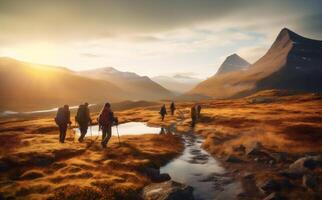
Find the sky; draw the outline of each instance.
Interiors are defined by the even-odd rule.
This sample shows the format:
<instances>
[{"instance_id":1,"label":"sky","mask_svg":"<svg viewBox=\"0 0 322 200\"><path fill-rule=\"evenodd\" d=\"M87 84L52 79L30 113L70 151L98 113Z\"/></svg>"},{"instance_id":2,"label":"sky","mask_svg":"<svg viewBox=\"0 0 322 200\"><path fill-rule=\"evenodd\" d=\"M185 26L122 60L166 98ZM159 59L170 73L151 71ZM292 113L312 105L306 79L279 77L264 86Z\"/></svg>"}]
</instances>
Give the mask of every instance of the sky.
<instances>
[{"instance_id":1,"label":"sky","mask_svg":"<svg viewBox=\"0 0 322 200\"><path fill-rule=\"evenodd\" d=\"M0 57L10 57L30 62L68 67L73 70L84 70L110 66L122 71L130 71L143 75L151 76L182 74L202 78L206 78L213 75L227 56L236 53L251 63L263 56L273 42L280 30L286 27L303 36L322 40L322 0L272 0L268 1L252 0L107 0L63 0L0 0Z\"/></svg>"}]
</instances>

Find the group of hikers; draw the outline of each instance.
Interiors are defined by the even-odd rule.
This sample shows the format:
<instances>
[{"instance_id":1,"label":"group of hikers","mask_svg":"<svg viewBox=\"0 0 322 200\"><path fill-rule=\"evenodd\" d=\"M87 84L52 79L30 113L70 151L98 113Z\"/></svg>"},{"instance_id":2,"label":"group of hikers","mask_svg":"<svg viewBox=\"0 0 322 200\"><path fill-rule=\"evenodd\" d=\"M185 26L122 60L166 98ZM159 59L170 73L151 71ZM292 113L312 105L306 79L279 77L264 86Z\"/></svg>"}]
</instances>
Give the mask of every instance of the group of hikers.
<instances>
[{"instance_id":1,"label":"group of hikers","mask_svg":"<svg viewBox=\"0 0 322 200\"><path fill-rule=\"evenodd\" d=\"M112 133L112 125L118 125L118 118L114 116L110 103L105 103L105 104L97 119L99 130L102 130L102 137L101 144L104 149L107 145L111 137ZM75 122L78 124L80 132L80 136L78 140L80 143L83 142L88 130L88 127L92 124L92 120L90 114L89 106L88 102L83 104L79 105L75 118ZM64 143L68 126L71 125L69 105L65 105L59 108L55 117L55 121L59 128L59 139L60 143ZM201 105L193 105L191 108L191 120L192 118L191 126L194 127L197 119L200 117L201 109ZM167 111L164 103L159 113L160 113L162 121L163 121L167 112ZM176 108L174 102L171 102L170 107L171 115L174 115Z\"/></svg>"},{"instance_id":2,"label":"group of hikers","mask_svg":"<svg viewBox=\"0 0 322 200\"><path fill-rule=\"evenodd\" d=\"M99 128L102 132L102 139L101 144L103 148L106 148L107 144L111 137L112 131L112 127L114 124L118 125L118 118L114 117L114 113L112 112L110 103L106 103L101 111L97 120ZM75 117L75 122L79 125L80 133L81 133L78 141L81 143L86 135L88 128L92 123L88 106L88 103L84 103L78 107L77 113ZM68 125L71 125L69 106L65 105L58 109L55 119L55 121L59 128L60 133L59 137L59 141L64 144Z\"/></svg>"},{"instance_id":3,"label":"group of hikers","mask_svg":"<svg viewBox=\"0 0 322 200\"><path fill-rule=\"evenodd\" d=\"M201 118L200 117L201 111L201 105L199 104L194 104L191 108L191 112L190 110L191 116L191 127L194 127L196 123L197 119ZM167 112L165 104L164 103L160 110L160 112L161 120L164 121L164 119L167 114ZM174 102L172 101L170 105L170 107L171 115L173 116L175 112L176 108Z\"/></svg>"}]
</instances>

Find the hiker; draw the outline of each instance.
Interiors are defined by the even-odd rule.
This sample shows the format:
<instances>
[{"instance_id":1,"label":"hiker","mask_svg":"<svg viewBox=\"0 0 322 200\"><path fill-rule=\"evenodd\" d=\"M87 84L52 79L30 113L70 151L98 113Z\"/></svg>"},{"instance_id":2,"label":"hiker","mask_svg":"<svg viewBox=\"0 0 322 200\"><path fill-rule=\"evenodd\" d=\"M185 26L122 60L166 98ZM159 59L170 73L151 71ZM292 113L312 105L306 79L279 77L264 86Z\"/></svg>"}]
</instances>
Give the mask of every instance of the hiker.
<instances>
[{"instance_id":1,"label":"hiker","mask_svg":"<svg viewBox=\"0 0 322 200\"><path fill-rule=\"evenodd\" d=\"M163 121L165 116L167 113L166 108L164 103L163 106L161 108L159 113L160 113L162 120Z\"/></svg>"},{"instance_id":2,"label":"hiker","mask_svg":"<svg viewBox=\"0 0 322 200\"><path fill-rule=\"evenodd\" d=\"M64 105L64 106L59 108L56 115L55 120L55 121L59 128L60 133L59 137L59 141L62 143L64 143L66 135L67 128L68 124L71 125L70 116L69 106L68 105Z\"/></svg>"},{"instance_id":3,"label":"hiker","mask_svg":"<svg viewBox=\"0 0 322 200\"><path fill-rule=\"evenodd\" d=\"M175 106L174 102L172 100L171 106L170 104L171 115L173 116L176 109Z\"/></svg>"},{"instance_id":4,"label":"hiker","mask_svg":"<svg viewBox=\"0 0 322 200\"><path fill-rule=\"evenodd\" d=\"M111 137L112 133L112 127L113 123L118 124L118 119L114 117L114 113L112 112L110 103L106 103L104 107L99 116L98 120L99 126L102 130L102 140L101 144L103 148L106 148L107 144Z\"/></svg>"},{"instance_id":5,"label":"hiker","mask_svg":"<svg viewBox=\"0 0 322 200\"><path fill-rule=\"evenodd\" d=\"M192 119L191 123L191 127L194 127L196 122L196 116L197 118L196 113L196 107L194 104L191 108L191 121Z\"/></svg>"},{"instance_id":6,"label":"hiker","mask_svg":"<svg viewBox=\"0 0 322 200\"><path fill-rule=\"evenodd\" d=\"M79 106L77 113L75 117L75 121L78 123L81 134L78 140L80 142L82 142L87 132L88 128L88 126L92 123L90 115L90 112L88 107L88 103L86 103L84 104Z\"/></svg>"},{"instance_id":7,"label":"hiker","mask_svg":"<svg viewBox=\"0 0 322 200\"><path fill-rule=\"evenodd\" d=\"M202 109L200 104L198 104L197 109L197 118L200 119L201 109Z\"/></svg>"}]
</instances>

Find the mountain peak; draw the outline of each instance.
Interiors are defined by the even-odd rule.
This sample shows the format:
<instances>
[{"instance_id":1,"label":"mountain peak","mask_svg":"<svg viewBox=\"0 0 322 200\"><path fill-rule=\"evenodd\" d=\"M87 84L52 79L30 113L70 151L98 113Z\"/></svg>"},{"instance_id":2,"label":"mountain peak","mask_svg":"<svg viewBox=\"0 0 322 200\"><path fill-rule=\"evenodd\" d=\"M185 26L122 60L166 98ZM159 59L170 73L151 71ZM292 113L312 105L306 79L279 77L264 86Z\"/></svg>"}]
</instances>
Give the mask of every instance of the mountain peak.
<instances>
[{"instance_id":1,"label":"mountain peak","mask_svg":"<svg viewBox=\"0 0 322 200\"><path fill-rule=\"evenodd\" d=\"M302 38L305 38L299 35L287 28L283 28L280 32L277 37L277 41L279 38L280 40L286 37L291 40L295 42L296 41Z\"/></svg>"},{"instance_id":2,"label":"mountain peak","mask_svg":"<svg viewBox=\"0 0 322 200\"><path fill-rule=\"evenodd\" d=\"M291 44L291 45L296 44L315 45L318 43L320 46L322 41L310 39L302 36L298 34L287 28L283 28L279 33L275 41L272 46L271 45L270 51L274 50L276 48L284 48Z\"/></svg>"},{"instance_id":3,"label":"mountain peak","mask_svg":"<svg viewBox=\"0 0 322 200\"><path fill-rule=\"evenodd\" d=\"M235 53L227 57L218 70L216 74L221 74L229 72L246 68L251 64L246 61L246 60L242 58L238 55Z\"/></svg>"}]
</instances>

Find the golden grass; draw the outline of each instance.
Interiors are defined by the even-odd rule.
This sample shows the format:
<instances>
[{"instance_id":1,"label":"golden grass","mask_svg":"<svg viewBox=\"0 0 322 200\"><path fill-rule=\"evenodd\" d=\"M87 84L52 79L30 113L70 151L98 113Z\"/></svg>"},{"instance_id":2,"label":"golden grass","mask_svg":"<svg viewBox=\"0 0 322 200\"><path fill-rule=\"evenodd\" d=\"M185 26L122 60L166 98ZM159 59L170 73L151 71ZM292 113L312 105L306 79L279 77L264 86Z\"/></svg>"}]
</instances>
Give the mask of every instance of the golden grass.
<instances>
[{"instance_id":1,"label":"golden grass","mask_svg":"<svg viewBox=\"0 0 322 200\"><path fill-rule=\"evenodd\" d=\"M152 181L141 171L146 167L159 167L182 152L183 146L180 139L174 136L166 135L121 136L123 143L120 147L116 138L112 137L107 150L102 150L98 142L92 143L88 140L82 144L72 142L67 134L67 144L59 144L57 140L58 133L52 118L42 118L26 120L15 119L0 121L1 127L0 144L1 162L5 158L9 159L14 167L10 170L0 173L1 184L0 192L7 196L15 196L19 199L32 198L72 199L134 199L138 198L138 191ZM267 92L259 95L271 98L269 103L252 103L252 99L258 96L235 100L209 100L200 102L202 106L202 116L193 131L197 134L202 134L206 139L202 146L219 159L231 154L237 154L233 149L241 144L248 147L258 141L268 150L274 152L286 152L290 156L296 157L310 153L322 153L322 97L315 95L295 95L291 96L279 95L273 92ZM190 107L194 104L191 102L182 102L177 105L178 110L174 116L169 116L162 122L158 113L160 106L156 105L120 111L115 113L119 118L121 122L136 121L143 121L152 126L169 126L176 125L177 132L185 132L192 131L190 127ZM264 168L260 165L248 163L240 165L240 169L258 172L256 179L260 181L274 175L275 168ZM50 161L50 165L41 165L46 161ZM93 113L92 117L96 119L97 113Z\"/></svg>"}]
</instances>

